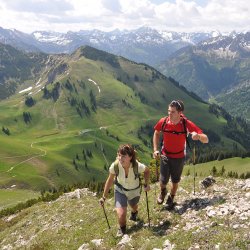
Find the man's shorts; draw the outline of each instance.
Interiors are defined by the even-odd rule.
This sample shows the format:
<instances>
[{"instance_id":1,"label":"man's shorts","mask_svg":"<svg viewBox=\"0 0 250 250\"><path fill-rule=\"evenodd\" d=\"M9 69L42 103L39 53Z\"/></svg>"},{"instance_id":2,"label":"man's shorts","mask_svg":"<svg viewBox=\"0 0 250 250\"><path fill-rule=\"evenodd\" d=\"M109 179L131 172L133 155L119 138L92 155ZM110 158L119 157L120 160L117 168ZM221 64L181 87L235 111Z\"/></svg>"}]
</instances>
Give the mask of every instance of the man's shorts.
<instances>
[{"instance_id":1,"label":"man's shorts","mask_svg":"<svg viewBox=\"0 0 250 250\"><path fill-rule=\"evenodd\" d=\"M128 203L130 206L134 206L139 203L140 196L138 196L130 200L129 201L126 195L121 193L116 190L115 191L115 206L116 208L127 207Z\"/></svg>"},{"instance_id":2,"label":"man's shorts","mask_svg":"<svg viewBox=\"0 0 250 250\"><path fill-rule=\"evenodd\" d=\"M161 155L160 174L160 180L162 184L166 184L168 183L170 176L173 183L179 183L183 169L185 160L185 157L181 158L170 158L164 155Z\"/></svg>"}]
</instances>

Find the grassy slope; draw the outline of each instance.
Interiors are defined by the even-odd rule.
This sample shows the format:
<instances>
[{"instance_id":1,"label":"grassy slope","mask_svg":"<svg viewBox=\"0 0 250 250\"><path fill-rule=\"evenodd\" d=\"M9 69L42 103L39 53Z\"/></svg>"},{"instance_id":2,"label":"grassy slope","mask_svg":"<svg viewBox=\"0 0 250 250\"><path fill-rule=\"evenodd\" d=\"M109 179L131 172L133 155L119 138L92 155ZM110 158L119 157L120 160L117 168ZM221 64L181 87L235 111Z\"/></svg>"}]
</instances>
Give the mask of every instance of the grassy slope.
<instances>
[{"instance_id":1,"label":"grassy slope","mask_svg":"<svg viewBox=\"0 0 250 250\"><path fill-rule=\"evenodd\" d=\"M225 174L232 171L233 172L237 172L239 176L243 173L245 173L250 172L250 158L243 158L235 157L237 158L232 158L226 159L219 161L213 161L205 163L195 165L195 172L196 172L198 176L202 176L204 177L210 175L211 175L213 167L216 167L217 171L220 172L223 166L225 169ZM188 171L189 172L193 175L194 167L193 165L186 165L184 169L184 173L185 175Z\"/></svg>"},{"instance_id":2,"label":"grassy slope","mask_svg":"<svg viewBox=\"0 0 250 250\"><path fill-rule=\"evenodd\" d=\"M81 57L76 59L73 55L71 58L65 58L69 66L68 71L58 76L55 82L64 83L68 80L76 86L78 93L69 92L65 87L61 89L59 100L55 101L42 99L42 91L32 97L36 100L36 105L30 108L24 105L26 94L18 94L0 103L1 109L0 117L1 125L10 128L11 136L0 134L0 139L5 146L0 149L1 172L0 185L7 188L14 183L21 188L30 188L36 190L40 190L48 186L52 187L70 183L80 182L84 180L104 180L107 174L104 165L108 165L114 160L118 144L127 143L139 144L143 151L139 151L139 156L145 163L149 163L151 149L144 146L142 142L138 140L136 131L142 125L148 122L154 123L166 113L167 105L172 99L180 99L184 100L187 112L185 114L203 128L212 129L216 128L217 133L222 132L225 121L209 113L207 105L196 101L167 80L160 78L152 81L153 68L143 66L120 58L119 62L122 68L112 68L109 64L98 61L94 61ZM89 93L90 89L94 93L97 103L97 113L92 112L90 116L81 118L77 113L75 108L69 105L67 98L73 96L79 100L83 99L90 108L90 100ZM29 124L25 124L22 117L23 111L31 113L33 121ZM83 159L83 151L91 150L94 158ZM130 78L129 83L125 84L117 80L118 76ZM142 103L138 96L138 92L147 98L147 103ZM223 138L226 147L232 144L231 140ZM87 79L93 79L99 86L101 91L91 82ZM79 158L76 162L77 169L72 163L78 153ZM85 88L80 87L79 81L85 82ZM122 103L122 99L129 103L131 108ZM138 81L133 81L136 74ZM113 137L119 136L119 141ZM106 154L105 156L102 151L103 147ZM48 89L54 87L49 84ZM100 127L107 127L101 131Z\"/></svg>"},{"instance_id":3,"label":"grassy slope","mask_svg":"<svg viewBox=\"0 0 250 250\"><path fill-rule=\"evenodd\" d=\"M218 104L224 108L230 107L230 113L235 116L239 116L239 114L242 114L244 118L249 121L250 119L250 110L248 102L249 98L250 90L249 86L242 86L242 87L237 89L237 90L224 94L224 93L216 97L215 99Z\"/></svg>"},{"instance_id":4,"label":"grassy slope","mask_svg":"<svg viewBox=\"0 0 250 250\"><path fill-rule=\"evenodd\" d=\"M34 198L37 198L40 194L40 193L29 190L21 189L16 190L14 187L10 189L4 189L0 190L0 198L1 196L0 205L0 209L3 209L7 207L11 207L16 205L17 203L24 202L27 200Z\"/></svg>"}]
</instances>

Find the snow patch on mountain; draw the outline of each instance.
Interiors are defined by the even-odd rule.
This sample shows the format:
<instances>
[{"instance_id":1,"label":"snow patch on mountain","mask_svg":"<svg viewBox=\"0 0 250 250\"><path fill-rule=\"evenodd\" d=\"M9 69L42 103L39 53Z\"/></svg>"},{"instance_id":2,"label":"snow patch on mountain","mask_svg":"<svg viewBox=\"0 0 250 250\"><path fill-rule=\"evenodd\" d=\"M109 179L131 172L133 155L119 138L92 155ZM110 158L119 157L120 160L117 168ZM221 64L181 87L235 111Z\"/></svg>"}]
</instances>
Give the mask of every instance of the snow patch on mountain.
<instances>
[{"instance_id":1,"label":"snow patch on mountain","mask_svg":"<svg viewBox=\"0 0 250 250\"><path fill-rule=\"evenodd\" d=\"M248 41L244 41L238 45L240 45L240 46L247 50L250 50L250 42Z\"/></svg>"},{"instance_id":2,"label":"snow patch on mountain","mask_svg":"<svg viewBox=\"0 0 250 250\"><path fill-rule=\"evenodd\" d=\"M221 33L218 31L213 31L211 34L211 35L213 38L221 36Z\"/></svg>"},{"instance_id":3,"label":"snow patch on mountain","mask_svg":"<svg viewBox=\"0 0 250 250\"><path fill-rule=\"evenodd\" d=\"M60 45L66 45L72 42L73 41L65 37L65 35L60 33L51 33L43 32L45 33L39 32L34 32L33 34L37 41L38 40L40 42L50 43L54 43Z\"/></svg>"},{"instance_id":4,"label":"snow patch on mountain","mask_svg":"<svg viewBox=\"0 0 250 250\"><path fill-rule=\"evenodd\" d=\"M101 91L99 85L94 81L93 80L89 78L88 80L89 82L93 82L93 84L97 86L99 94Z\"/></svg>"},{"instance_id":5,"label":"snow patch on mountain","mask_svg":"<svg viewBox=\"0 0 250 250\"><path fill-rule=\"evenodd\" d=\"M37 86L37 84L38 86L41 80L41 78L39 78L39 79L36 83L35 85Z\"/></svg>"},{"instance_id":6,"label":"snow patch on mountain","mask_svg":"<svg viewBox=\"0 0 250 250\"><path fill-rule=\"evenodd\" d=\"M33 87L31 86L27 88L20 91L18 92L21 93L27 92L31 90L32 90Z\"/></svg>"},{"instance_id":7,"label":"snow patch on mountain","mask_svg":"<svg viewBox=\"0 0 250 250\"><path fill-rule=\"evenodd\" d=\"M212 45L224 40L226 38L222 36L219 37L215 37L214 39L207 40L209 41L205 41L201 44L206 45Z\"/></svg>"},{"instance_id":8,"label":"snow patch on mountain","mask_svg":"<svg viewBox=\"0 0 250 250\"><path fill-rule=\"evenodd\" d=\"M59 45L65 46L71 43L74 43L75 38L85 41L89 41L92 45L104 44L112 42L121 43L127 42L131 43L150 44L160 44L181 42L188 43L194 45L203 40L212 37L216 37L219 32L213 34L209 33L199 32L201 33L191 33L177 32L162 30L160 31L146 27L145 27L130 31L125 30L123 31L117 31L107 32L96 30L89 31L69 32L65 34L56 32L51 32L37 31L32 34L34 38L38 41L42 43L53 43Z\"/></svg>"},{"instance_id":9,"label":"snow patch on mountain","mask_svg":"<svg viewBox=\"0 0 250 250\"><path fill-rule=\"evenodd\" d=\"M90 42L94 44L98 44L99 43L98 39L94 38L90 38Z\"/></svg>"},{"instance_id":10,"label":"snow patch on mountain","mask_svg":"<svg viewBox=\"0 0 250 250\"><path fill-rule=\"evenodd\" d=\"M167 41L171 41L175 38L173 38L173 33L172 32L162 31L160 32L159 32L163 38Z\"/></svg>"},{"instance_id":11,"label":"snow patch on mountain","mask_svg":"<svg viewBox=\"0 0 250 250\"><path fill-rule=\"evenodd\" d=\"M230 50L230 46L225 47L227 48L222 48L221 46L221 48L210 51L210 54L213 54L213 56L216 56L220 58L231 58L231 59L236 57L237 56L237 52L236 51L232 51Z\"/></svg>"}]
</instances>

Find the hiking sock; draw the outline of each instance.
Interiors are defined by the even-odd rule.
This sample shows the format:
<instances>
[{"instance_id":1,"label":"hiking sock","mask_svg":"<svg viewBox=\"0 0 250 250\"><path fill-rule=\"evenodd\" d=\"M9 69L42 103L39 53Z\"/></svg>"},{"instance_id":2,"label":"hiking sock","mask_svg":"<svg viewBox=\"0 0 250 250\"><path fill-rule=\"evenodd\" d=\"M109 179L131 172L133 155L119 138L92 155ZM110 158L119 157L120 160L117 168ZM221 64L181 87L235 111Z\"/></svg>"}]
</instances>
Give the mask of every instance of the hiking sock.
<instances>
[{"instance_id":1,"label":"hiking sock","mask_svg":"<svg viewBox=\"0 0 250 250\"><path fill-rule=\"evenodd\" d=\"M122 233L125 234L126 232L126 225L125 225L121 227L120 228Z\"/></svg>"},{"instance_id":2,"label":"hiking sock","mask_svg":"<svg viewBox=\"0 0 250 250\"><path fill-rule=\"evenodd\" d=\"M130 220L135 221L137 220L138 211L134 212L131 211Z\"/></svg>"},{"instance_id":3,"label":"hiking sock","mask_svg":"<svg viewBox=\"0 0 250 250\"><path fill-rule=\"evenodd\" d=\"M117 232L116 236L118 237L122 237L125 233L126 235L126 225L125 225L121 227L120 227Z\"/></svg>"},{"instance_id":4,"label":"hiking sock","mask_svg":"<svg viewBox=\"0 0 250 250\"><path fill-rule=\"evenodd\" d=\"M173 208L175 204L174 203L174 199L175 195L172 195L172 194L168 196L166 203L166 205L168 209L172 209Z\"/></svg>"},{"instance_id":5,"label":"hiking sock","mask_svg":"<svg viewBox=\"0 0 250 250\"><path fill-rule=\"evenodd\" d=\"M164 189L161 189L161 193L159 195L157 199L157 203L160 204L162 204L164 200L167 193L167 189L166 188L162 188Z\"/></svg>"}]
</instances>

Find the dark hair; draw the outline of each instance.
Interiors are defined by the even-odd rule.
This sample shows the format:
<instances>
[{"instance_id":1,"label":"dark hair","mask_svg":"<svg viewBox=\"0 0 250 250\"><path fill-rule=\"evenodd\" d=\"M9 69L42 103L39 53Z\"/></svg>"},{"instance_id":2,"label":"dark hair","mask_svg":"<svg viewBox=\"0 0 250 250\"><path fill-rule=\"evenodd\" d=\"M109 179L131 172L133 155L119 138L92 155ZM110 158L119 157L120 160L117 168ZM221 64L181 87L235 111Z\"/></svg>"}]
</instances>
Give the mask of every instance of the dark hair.
<instances>
[{"instance_id":1,"label":"dark hair","mask_svg":"<svg viewBox=\"0 0 250 250\"><path fill-rule=\"evenodd\" d=\"M131 158L132 156L131 160L132 164L135 164L136 160L136 152L134 148L133 149L132 145L128 144L122 144L124 145L120 145L117 152L118 153L122 155L129 155Z\"/></svg>"},{"instance_id":2,"label":"dark hair","mask_svg":"<svg viewBox=\"0 0 250 250\"><path fill-rule=\"evenodd\" d=\"M175 107L177 111L181 112L184 111L184 105L183 101L179 100L173 100L169 105L169 106L174 107Z\"/></svg>"}]
</instances>

